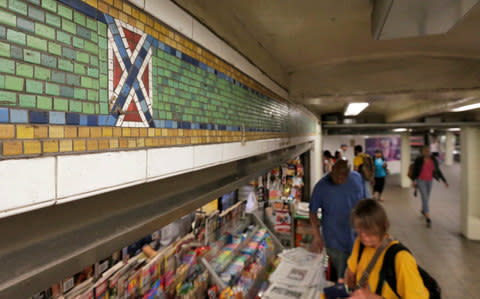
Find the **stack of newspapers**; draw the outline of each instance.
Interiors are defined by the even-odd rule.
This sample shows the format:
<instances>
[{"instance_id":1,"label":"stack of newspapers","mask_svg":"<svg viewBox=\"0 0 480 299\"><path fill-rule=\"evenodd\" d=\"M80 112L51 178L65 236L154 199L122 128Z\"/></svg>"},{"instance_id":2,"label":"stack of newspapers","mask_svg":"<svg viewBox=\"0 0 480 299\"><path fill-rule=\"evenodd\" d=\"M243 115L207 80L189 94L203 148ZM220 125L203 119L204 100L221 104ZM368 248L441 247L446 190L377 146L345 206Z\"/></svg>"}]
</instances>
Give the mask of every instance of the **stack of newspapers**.
<instances>
[{"instance_id":1,"label":"stack of newspapers","mask_svg":"<svg viewBox=\"0 0 480 299\"><path fill-rule=\"evenodd\" d=\"M318 254L312 253L302 248L296 248L285 250L279 254L281 261L276 270L271 275L269 279L270 285L264 294L263 298L276 299L298 299L319 298L326 282L324 273L325 265L325 261L324 254Z\"/></svg>"}]
</instances>

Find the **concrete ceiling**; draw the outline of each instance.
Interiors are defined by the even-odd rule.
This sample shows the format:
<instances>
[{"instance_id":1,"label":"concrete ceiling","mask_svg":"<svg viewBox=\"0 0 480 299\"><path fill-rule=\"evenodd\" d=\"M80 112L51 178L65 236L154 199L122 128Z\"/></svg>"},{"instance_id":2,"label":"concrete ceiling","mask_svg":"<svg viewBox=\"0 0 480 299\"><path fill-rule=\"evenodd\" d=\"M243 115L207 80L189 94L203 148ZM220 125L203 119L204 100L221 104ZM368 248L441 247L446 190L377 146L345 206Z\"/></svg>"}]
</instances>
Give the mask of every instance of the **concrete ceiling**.
<instances>
[{"instance_id":1,"label":"concrete ceiling","mask_svg":"<svg viewBox=\"0 0 480 299\"><path fill-rule=\"evenodd\" d=\"M450 107L448 103L471 97L480 96L480 37L477 32L480 27L480 4L475 7L446 34L411 38L379 41L372 38L370 21L373 3L368 0L286 0L282 1L266 0L219 1L213 0L174 0L182 7L249 59L280 85L288 90L291 100L304 105L317 115L329 113L342 113L348 102L367 101L371 103L366 112L382 114L386 121L406 121L444 112Z\"/></svg>"}]
</instances>

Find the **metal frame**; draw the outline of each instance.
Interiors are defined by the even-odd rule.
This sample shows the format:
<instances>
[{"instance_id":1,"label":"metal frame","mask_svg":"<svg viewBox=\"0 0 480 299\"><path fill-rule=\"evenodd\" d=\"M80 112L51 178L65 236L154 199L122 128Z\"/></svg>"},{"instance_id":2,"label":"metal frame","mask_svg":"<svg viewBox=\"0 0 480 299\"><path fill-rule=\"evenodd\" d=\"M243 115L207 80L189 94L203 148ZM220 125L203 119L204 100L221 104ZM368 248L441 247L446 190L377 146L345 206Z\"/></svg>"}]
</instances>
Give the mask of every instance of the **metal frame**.
<instances>
[{"instance_id":1,"label":"metal frame","mask_svg":"<svg viewBox=\"0 0 480 299\"><path fill-rule=\"evenodd\" d=\"M252 179L291 158L311 149L312 143L308 142L272 152L152 182L86 198L69 203L54 206L6 218L0 221L0 298L18 298L31 296L36 293L102 259L188 213L217 197L246 184Z\"/></svg>"}]
</instances>

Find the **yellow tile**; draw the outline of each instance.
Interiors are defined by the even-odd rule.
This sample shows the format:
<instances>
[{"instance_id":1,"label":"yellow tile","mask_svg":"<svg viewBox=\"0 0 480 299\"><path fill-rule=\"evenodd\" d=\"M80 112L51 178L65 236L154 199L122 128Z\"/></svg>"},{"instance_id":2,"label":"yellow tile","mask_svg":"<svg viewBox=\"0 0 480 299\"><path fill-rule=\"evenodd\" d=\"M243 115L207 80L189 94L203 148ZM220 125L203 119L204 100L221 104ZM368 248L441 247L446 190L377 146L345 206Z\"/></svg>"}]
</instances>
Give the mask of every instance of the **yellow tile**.
<instances>
[{"instance_id":1,"label":"yellow tile","mask_svg":"<svg viewBox=\"0 0 480 299\"><path fill-rule=\"evenodd\" d=\"M98 4L97 0L85 0L88 2L86 3L93 7L97 8L97 4Z\"/></svg>"},{"instance_id":2,"label":"yellow tile","mask_svg":"<svg viewBox=\"0 0 480 299\"><path fill-rule=\"evenodd\" d=\"M41 146L41 142L39 141L24 141L24 153L27 154L40 154L42 151Z\"/></svg>"},{"instance_id":3,"label":"yellow tile","mask_svg":"<svg viewBox=\"0 0 480 299\"><path fill-rule=\"evenodd\" d=\"M109 140L107 139L100 139L99 142L99 150L105 150L109 149Z\"/></svg>"},{"instance_id":4,"label":"yellow tile","mask_svg":"<svg viewBox=\"0 0 480 299\"><path fill-rule=\"evenodd\" d=\"M126 14L131 15L132 11L132 9L131 5L130 5L126 2L124 2L123 5L123 10Z\"/></svg>"},{"instance_id":5,"label":"yellow tile","mask_svg":"<svg viewBox=\"0 0 480 299\"><path fill-rule=\"evenodd\" d=\"M114 138L109 140L110 149L117 149L119 147L119 143L118 138Z\"/></svg>"},{"instance_id":6,"label":"yellow tile","mask_svg":"<svg viewBox=\"0 0 480 299\"><path fill-rule=\"evenodd\" d=\"M148 132L149 132L147 128L139 128L139 136L144 137L148 136Z\"/></svg>"},{"instance_id":7,"label":"yellow tile","mask_svg":"<svg viewBox=\"0 0 480 299\"><path fill-rule=\"evenodd\" d=\"M72 126L69 126L65 127L65 137L68 138L76 138L77 136L77 127Z\"/></svg>"},{"instance_id":8,"label":"yellow tile","mask_svg":"<svg viewBox=\"0 0 480 299\"><path fill-rule=\"evenodd\" d=\"M137 19L135 27L136 27L140 30L143 31L144 29L144 25L145 27L144 23Z\"/></svg>"},{"instance_id":9,"label":"yellow tile","mask_svg":"<svg viewBox=\"0 0 480 299\"><path fill-rule=\"evenodd\" d=\"M147 17L145 13L141 11L139 13L139 20L144 24L146 24L146 21Z\"/></svg>"},{"instance_id":10,"label":"yellow tile","mask_svg":"<svg viewBox=\"0 0 480 299\"><path fill-rule=\"evenodd\" d=\"M49 126L49 137L52 138L64 138L64 127L62 126Z\"/></svg>"},{"instance_id":11,"label":"yellow tile","mask_svg":"<svg viewBox=\"0 0 480 299\"><path fill-rule=\"evenodd\" d=\"M34 138L34 127L29 125L17 125L17 138L20 139L30 139Z\"/></svg>"},{"instance_id":12,"label":"yellow tile","mask_svg":"<svg viewBox=\"0 0 480 299\"><path fill-rule=\"evenodd\" d=\"M152 147L154 144L154 138L146 138L145 141L145 146L150 147Z\"/></svg>"},{"instance_id":13,"label":"yellow tile","mask_svg":"<svg viewBox=\"0 0 480 299\"><path fill-rule=\"evenodd\" d=\"M131 136L131 128L122 128L122 135L123 137L127 137Z\"/></svg>"},{"instance_id":14,"label":"yellow tile","mask_svg":"<svg viewBox=\"0 0 480 299\"><path fill-rule=\"evenodd\" d=\"M121 0L113 0L113 3L114 7L120 10L122 10L123 7L122 2Z\"/></svg>"},{"instance_id":15,"label":"yellow tile","mask_svg":"<svg viewBox=\"0 0 480 299\"><path fill-rule=\"evenodd\" d=\"M98 127L91 127L90 130L90 137L95 138L101 137L102 135L102 128Z\"/></svg>"},{"instance_id":16,"label":"yellow tile","mask_svg":"<svg viewBox=\"0 0 480 299\"><path fill-rule=\"evenodd\" d=\"M138 10L134 7L132 7L132 9L131 14L134 19L138 19L138 14L139 14Z\"/></svg>"},{"instance_id":17,"label":"yellow tile","mask_svg":"<svg viewBox=\"0 0 480 299\"><path fill-rule=\"evenodd\" d=\"M5 141L7 142L3 142L3 155L7 156L10 155L18 155L22 154L22 142L20 141Z\"/></svg>"},{"instance_id":18,"label":"yellow tile","mask_svg":"<svg viewBox=\"0 0 480 299\"><path fill-rule=\"evenodd\" d=\"M131 135L129 136L134 137L138 137L139 135L139 128L131 128Z\"/></svg>"},{"instance_id":19,"label":"yellow tile","mask_svg":"<svg viewBox=\"0 0 480 299\"><path fill-rule=\"evenodd\" d=\"M87 141L87 150L90 151L97 151L98 149L98 142L97 140L89 139Z\"/></svg>"},{"instance_id":20,"label":"yellow tile","mask_svg":"<svg viewBox=\"0 0 480 299\"><path fill-rule=\"evenodd\" d=\"M148 128L148 134L146 134L150 137L154 137L155 135L155 128Z\"/></svg>"},{"instance_id":21,"label":"yellow tile","mask_svg":"<svg viewBox=\"0 0 480 299\"><path fill-rule=\"evenodd\" d=\"M90 137L90 129L87 127L79 127L78 130L78 137L84 137L82 138L89 137Z\"/></svg>"},{"instance_id":22,"label":"yellow tile","mask_svg":"<svg viewBox=\"0 0 480 299\"><path fill-rule=\"evenodd\" d=\"M136 138L129 138L128 141L128 148L136 148L137 146Z\"/></svg>"},{"instance_id":23,"label":"yellow tile","mask_svg":"<svg viewBox=\"0 0 480 299\"><path fill-rule=\"evenodd\" d=\"M114 128L113 129L113 136L117 137L121 137L122 135L122 128L116 127Z\"/></svg>"},{"instance_id":24,"label":"yellow tile","mask_svg":"<svg viewBox=\"0 0 480 299\"><path fill-rule=\"evenodd\" d=\"M108 7L106 3L102 1L98 2L98 10L99 10L104 13L107 13L108 11Z\"/></svg>"},{"instance_id":25,"label":"yellow tile","mask_svg":"<svg viewBox=\"0 0 480 299\"><path fill-rule=\"evenodd\" d=\"M112 5L113 5L113 0L104 0L107 4Z\"/></svg>"},{"instance_id":26,"label":"yellow tile","mask_svg":"<svg viewBox=\"0 0 480 299\"><path fill-rule=\"evenodd\" d=\"M73 149L73 144L71 139L63 139L65 140L60 140L60 152L71 152Z\"/></svg>"},{"instance_id":27,"label":"yellow tile","mask_svg":"<svg viewBox=\"0 0 480 299\"><path fill-rule=\"evenodd\" d=\"M15 126L13 125L7 124L9 125L0 125L0 139L16 138L15 137Z\"/></svg>"},{"instance_id":28,"label":"yellow tile","mask_svg":"<svg viewBox=\"0 0 480 299\"><path fill-rule=\"evenodd\" d=\"M127 148L128 146L128 138L120 138L119 143L120 148Z\"/></svg>"},{"instance_id":29,"label":"yellow tile","mask_svg":"<svg viewBox=\"0 0 480 299\"><path fill-rule=\"evenodd\" d=\"M54 140L47 140L43 142L43 151L46 153L53 153L58 152L58 141Z\"/></svg>"},{"instance_id":30,"label":"yellow tile","mask_svg":"<svg viewBox=\"0 0 480 299\"><path fill-rule=\"evenodd\" d=\"M145 139L143 138L137 138L137 147L145 147Z\"/></svg>"},{"instance_id":31,"label":"yellow tile","mask_svg":"<svg viewBox=\"0 0 480 299\"><path fill-rule=\"evenodd\" d=\"M85 151L86 149L85 140L83 139L78 139L73 141L74 145L74 151L76 152L81 151Z\"/></svg>"},{"instance_id":32,"label":"yellow tile","mask_svg":"<svg viewBox=\"0 0 480 299\"><path fill-rule=\"evenodd\" d=\"M108 14L109 14L114 18L118 18L119 13L118 9L111 7L110 6L108 10Z\"/></svg>"},{"instance_id":33,"label":"yellow tile","mask_svg":"<svg viewBox=\"0 0 480 299\"><path fill-rule=\"evenodd\" d=\"M118 19L119 19L124 22L128 23L128 17L124 12L120 11L119 10L119 15Z\"/></svg>"},{"instance_id":34,"label":"yellow tile","mask_svg":"<svg viewBox=\"0 0 480 299\"><path fill-rule=\"evenodd\" d=\"M170 129L168 132L168 136L172 137L173 136L178 136L178 134L177 129Z\"/></svg>"},{"instance_id":35,"label":"yellow tile","mask_svg":"<svg viewBox=\"0 0 480 299\"><path fill-rule=\"evenodd\" d=\"M102 133L103 137L112 137L113 135L113 128L111 127L103 127L102 129Z\"/></svg>"},{"instance_id":36,"label":"yellow tile","mask_svg":"<svg viewBox=\"0 0 480 299\"><path fill-rule=\"evenodd\" d=\"M34 137L37 138L47 138L48 136L48 126L36 126L34 130Z\"/></svg>"}]
</instances>

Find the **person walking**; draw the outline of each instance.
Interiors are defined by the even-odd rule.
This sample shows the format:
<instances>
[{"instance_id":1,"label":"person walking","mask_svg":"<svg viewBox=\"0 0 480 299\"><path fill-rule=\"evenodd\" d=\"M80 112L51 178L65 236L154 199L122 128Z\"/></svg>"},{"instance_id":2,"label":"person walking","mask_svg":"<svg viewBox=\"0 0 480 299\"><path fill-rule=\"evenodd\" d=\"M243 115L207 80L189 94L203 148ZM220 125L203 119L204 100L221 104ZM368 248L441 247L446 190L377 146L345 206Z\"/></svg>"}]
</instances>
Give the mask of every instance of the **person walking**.
<instances>
[{"instance_id":1,"label":"person walking","mask_svg":"<svg viewBox=\"0 0 480 299\"><path fill-rule=\"evenodd\" d=\"M382 195L386 181L385 180L387 173L387 163L386 163L381 150L377 149L375 152L374 164L375 166L375 175L374 182L375 180L373 191L373 199L380 200L378 201L383 202L383 198Z\"/></svg>"},{"instance_id":2,"label":"person walking","mask_svg":"<svg viewBox=\"0 0 480 299\"><path fill-rule=\"evenodd\" d=\"M325 150L323 154L324 163L323 164L323 173L329 173L332 169L333 163L334 165L333 157L330 151L329 150Z\"/></svg>"},{"instance_id":3,"label":"person walking","mask_svg":"<svg viewBox=\"0 0 480 299\"><path fill-rule=\"evenodd\" d=\"M430 298L430 294L424 283L416 261L412 254L396 240L392 239L388 231L390 225L387 215L383 206L376 201L371 199L366 199L357 203L351 214L351 223L358 234L358 238L355 241L352 252L348 260L348 266L345 277L345 283L350 289L355 290L349 298L354 299L362 299L366 298L373 299L395 299L399 298L410 299L425 299ZM362 278L370 262L374 257L378 248L384 248L368 275L367 280ZM380 275L384 264L393 268L395 286L392 286L388 276ZM392 263L388 263L387 253L391 250L398 249L391 259ZM379 280L383 277L382 281Z\"/></svg>"},{"instance_id":4,"label":"person walking","mask_svg":"<svg viewBox=\"0 0 480 299\"><path fill-rule=\"evenodd\" d=\"M315 186L311 198L309 207L310 213L310 219L313 231L313 248L322 251L325 245L327 253L330 259L332 267L334 273L333 277L343 278L345 272L347 259L352 249L355 235L349 223L349 215L356 203L365 197L364 185L361 176L356 172L349 170L348 163L344 160L339 160L332 166L332 171L323 177ZM320 234L319 223L317 216L318 209L322 210L322 235Z\"/></svg>"},{"instance_id":5,"label":"person walking","mask_svg":"<svg viewBox=\"0 0 480 299\"><path fill-rule=\"evenodd\" d=\"M429 146L425 145L421 150L422 155L416 158L413 165L412 176L411 178L413 187L418 189L420 193L422 201L422 208L421 213L425 218L427 227L430 228L432 223L430 216L429 205L429 200L431 192L433 179L443 181L446 187L448 188L448 184L444 176L439 167L437 159L431 154Z\"/></svg>"},{"instance_id":6,"label":"person walking","mask_svg":"<svg viewBox=\"0 0 480 299\"><path fill-rule=\"evenodd\" d=\"M354 152L355 156L354 161L354 170L361 174L364 182L366 195L365 198L373 198L370 190L372 184L374 180L375 171L373 162L371 157L367 153L363 153L363 147L360 145L356 145L354 148Z\"/></svg>"}]
</instances>

